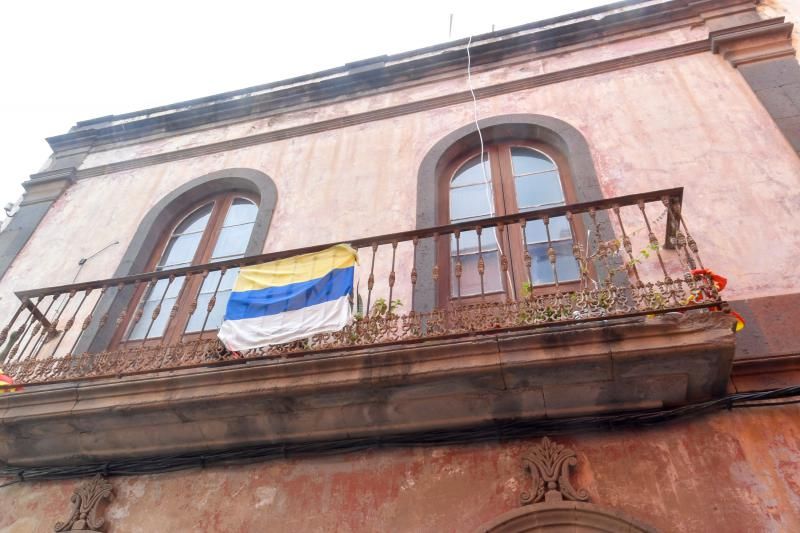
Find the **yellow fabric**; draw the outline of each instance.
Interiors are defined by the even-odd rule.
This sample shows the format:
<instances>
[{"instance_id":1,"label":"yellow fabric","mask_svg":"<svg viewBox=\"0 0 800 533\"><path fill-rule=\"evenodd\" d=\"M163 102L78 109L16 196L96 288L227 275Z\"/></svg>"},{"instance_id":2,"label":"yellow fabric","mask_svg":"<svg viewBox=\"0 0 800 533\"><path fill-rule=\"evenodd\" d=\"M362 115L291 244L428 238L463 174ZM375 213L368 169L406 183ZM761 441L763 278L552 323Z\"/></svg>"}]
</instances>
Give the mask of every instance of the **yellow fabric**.
<instances>
[{"instance_id":1,"label":"yellow fabric","mask_svg":"<svg viewBox=\"0 0 800 533\"><path fill-rule=\"evenodd\" d=\"M277 287L317 279L324 276L334 269L347 268L353 266L357 261L357 253L352 247L346 244L339 244L319 252L307 254L242 268L239 273L233 291L238 292L263 289L269 287Z\"/></svg>"}]
</instances>

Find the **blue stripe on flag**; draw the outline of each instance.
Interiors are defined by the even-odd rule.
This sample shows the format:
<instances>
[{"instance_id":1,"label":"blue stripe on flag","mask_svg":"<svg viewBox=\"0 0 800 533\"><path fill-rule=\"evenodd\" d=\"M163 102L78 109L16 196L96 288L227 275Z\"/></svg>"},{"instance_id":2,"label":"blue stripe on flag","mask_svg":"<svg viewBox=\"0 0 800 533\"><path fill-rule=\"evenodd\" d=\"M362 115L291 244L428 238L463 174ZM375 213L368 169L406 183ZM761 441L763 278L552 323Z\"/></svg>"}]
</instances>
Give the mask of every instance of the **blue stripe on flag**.
<instances>
[{"instance_id":1,"label":"blue stripe on flag","mask_svg":"<svg viewBox=\"0 0 800 533\"><path fill-rule=\"evenodd\" d=\"M323 277L308 281L295 283L282 286L239 292L232 292L227 307L224 320L234 320L273 315L288 311L296 310L326 302L336 300L352 292L353 283L354 267L345 268L332 270Z\"/></svg>"}]
</instances>

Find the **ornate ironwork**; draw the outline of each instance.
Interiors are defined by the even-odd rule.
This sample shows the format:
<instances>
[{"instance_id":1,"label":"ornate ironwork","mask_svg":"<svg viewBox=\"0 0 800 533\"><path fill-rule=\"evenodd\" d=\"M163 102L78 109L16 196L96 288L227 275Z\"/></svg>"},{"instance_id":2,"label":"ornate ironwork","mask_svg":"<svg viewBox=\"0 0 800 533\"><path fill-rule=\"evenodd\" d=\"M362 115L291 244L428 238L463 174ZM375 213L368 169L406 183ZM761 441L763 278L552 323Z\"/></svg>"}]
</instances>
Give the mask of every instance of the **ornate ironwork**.
<instances>
[{"instance_id":1,"label":"ornate ironwork","mask_svg":"<svg viewBox=\"0 0 800 533\"><path fill-rule=\"evenodd\" d=\"M701 263L680 211L680 190L669 190L552 208L352 241L351 246L371 251L365 309L360 295L354 295L355 319L341 331L316 335L294 343L230 353L212 335L217 326L206 328L226 269L287 257L313 250L303 249L165 271L18 293L23 303L0 334L12 338L3 370L21 385L111 377L219 364L234 359L268 359L316 352L354 350L379 345L416 342L461 336L491 335L500 332L706 308L725 309L712 278L684 271L690 259ZM142 295L161 280L167 280L167 288L183 276L179 297L182 316L192 316L198 308L200 290L182 297L192 275L202 278L192 286L202 287L211 271L217 274L216 287L204 308L204 319L198 335L188 334L150 339L149 332L162 312L165 290L148 320L147 333L138 342L122 342L115 349L98 353L74 353L81 337L77 334L66 354L57 350L68 329L82 319L80 333L88 332L100 300L95 300L81 316L80 309L90 292L99 288L101 297L109 287ZM531 277L532 259L527 247L499 246L496 251L484 251L481 239L482 230L496 231L501 244L518 238L527 244L526 222L541 220L547 233L547 258L553 271L555 289L534 287ZM575 238L569 253L575 260L580 272L579 284L559 284L556 255L550 234L550 221L564 215ZM436 286L449 270L450 295L442 294L439 308L401 312L402 302L394 296L408 293L417 286L418 277L425 276ZM121 330L143 318L144 297L138 303L118 307L116 321L107 309L97 321L101 327L107 322ZM663 261L660 242L653 242L661 217L649 220L643 208L648 203L658 203L667 218L665 242L675 242L675 253L663 248L668 261ZM437 254L429 268L417 268L417 245L425 238L434 250L455 245L455 253ZM484 274L490 273L489 253L495 254L490 265L499 270L506 289L504 297L484 291ZM391 246L391 261L385 285L375 279L376 258L380 247ZM477 261L462 262L461 238L469 231L477 235ZM591 222L592 240L579 241L577 228L582 217ZM462 292L462 274L474 284L476 273L480 281L480 294ZM413 243L413 265L398 255L398 243ZM641 228L628 232L622 222L639 211ZM618 226L615 232L609 218L598 219L598 209L614 213ZM652 253L658 260L659 270L640 263ZM53 336L62 314L69 317L66 327ZM79 291L84 293L76 308L68 303ZM178 317L178 303L170 308L169 317ZM377 293L387 285L388 301ZM522 257L523 268L514 262L513 254ZM59 335L60 339L53 349L48 343ZM398 273L409 265L409 278ZM50 300L43 313L37 305ZM670 276L666 265L678 267ZM603 241L601 232L612 238ZM639 246L648 247L637 254ZM602 273L605 279L593 279Z\"/></svg>"},{"instance_id":2,"label":"ornate ironwork","mask_svg":"<svg viewBox=\"0 0 800 533\"><path fill-rule=\"evenodd\" d=\"M571 484L569 478L569 469L577 465L577 457L574 451L562 445L556 444L547 437L544 437L539 445L532 446L523 457L523 467L530 475L532 479L532 490L522 492L520 499L522 506L543 501L560 501L564 499L576 501L588 501L588 494L584 489L576 490Z\"/></svg>"},{"instance_id":3,"label":"ornate ironwork","mask_svg":"<svg viewBox=\"0 0 800 533\"><path fill-rule=\"evenodd\" d=\"M97 516L98 506L103 499L113 499L112 486L98 473L96 476L77 487L70 499L72 506L71 513L66 522L57 522L54 527L54 532L101 532L105 524L105 520Z\"/></svg>"},{"instance_id":4,"label":"ornate ironwork","mask_svg":"<svg viewBox=\"0 0 800 533\"><path fill-rule=\"evenodd\" d=\"M719 300L712 298L717 289L704 278L648 283L640 287L620 287L610 286L597 289L535 295L516 301L483 301L479 303L455 305L425 313L375 313L358 317L341 331L314 335L303 341L232 353L227 351L215 338L192 340L170 345L138 345L99 353L22 359L8 364L3 369L19 383L27 384L120 376L198 366L208 366L235 359L268 359L313 352L356 349L385 344L405 343L446 337L491 334L505 331L643 315L710 306ZM711 297L706 304L676 307L671 304L675 301L688 301L691 296L700 292Z\"/></svg>"}]
</instances>

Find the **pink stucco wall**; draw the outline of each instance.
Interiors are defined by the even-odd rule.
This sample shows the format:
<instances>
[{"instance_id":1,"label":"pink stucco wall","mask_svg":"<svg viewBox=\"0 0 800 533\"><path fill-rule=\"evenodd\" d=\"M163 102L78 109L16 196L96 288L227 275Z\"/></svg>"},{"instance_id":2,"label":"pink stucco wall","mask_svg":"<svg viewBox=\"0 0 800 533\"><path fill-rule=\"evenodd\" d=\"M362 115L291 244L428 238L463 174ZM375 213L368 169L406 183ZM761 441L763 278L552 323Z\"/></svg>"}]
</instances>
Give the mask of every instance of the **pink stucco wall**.
<instances>
[{"instance_id":1,"label":"pink stucco wall","mask_svg":"<svg viewBox=\"0 0 800 533\"><path fill-rule=\"evenodd\" d=\"M750 298L796 292L800 246L796 218L800 205L800 160L738 72L719 56L706 52L482 99L477 105L480 117L514 113L553 115L577 128L587 140L606 197L680 185L686 188L684 210L707 266L729 277L728 299ZM17 304L14 290L96 279L112 276L141 219L164 195L196 177L224 168L247 167L266 172L277 184L278 200L265 252L415 228L416 220L416 181L421 161L439 139L472 121L472 104L460 104L295 138L80 180L57 201L0 283L0 317L9 316ZM525 482L519 459L530 442L371 451L362 454L283 461L179 473L112 479L117 497L107 511L112 533L131 531L459 531L468 530L516 506ZM593 502L620 510L665 531L800 531L800 487L797 406L727 412L645 431L577 435L558 439L574 448L580 457L574 484L590 491ZM368 97L357 98L307 110L91 153L84 168L270 131L466 90L464 77L447 77ZM515 61L474 75L479 87L704 38L708 30L697 24L589 46L578 46L526 62ZM55 521L64 518L74 481L15 485L0 489L0 533L50 531ZM800 13L798 0L768 0L759 8L765 16ZM411 301L407 280L410 262L408 247L400 250L398 298ZM121 242L91 260L78 272L78 260L117 240ZM386 280L388 254L379 260L377 280Z\"/></svg>"},{"instance_id":2,"label":"pink stucco wall","mask_svg":"<svg viewBox=\"0 0 800 533\"><path fill-rule=\"evenodd\" d=\"M159 531L215 531L246 532L334 531L339 532L386 531L423 533L469 531L519 505L520 492L529 488L530 480L522 471L522 455L537 439L522 441L462 446L377 450L323 458L309 458L145 476L110 478L116 494L105 515L110 523L108 533ZM737 409L647 430L581 434L554 438L577 452L579 462L572 478L574 486L588 490L592 503L615 509L665 532L787 532L800 530L800 469L796 460L800 450L800 431L796 423L800 407L786 406L756 409ZM70 494L77 481L22 483L0 489L0 533L45 533L67 516Z\"/></svg>"},{"instance_id":3,"label":"pink stucco wall","mask_svg":"<svg viewBox=\"0 0 800 533\"><path fill-rule=\"evenodd\" d=\"M733 299L795 292L798 269L795 258L800 248L796 220L800 179L800 161L737 71L717 55L701 53L480 100L479 116L529 112L554 116L578 128L588 140L605 196L610 196L676 186L686 187L685 211L707 265L730 277L727 297ZM462 104L226 152L150 166L78 181L55 204L0 283L0 312L8 315L16 304L12 291L72 282L80 260L117 239L121 242L85 264L77 281L111 277L140 220L154 203L180 184L212 171L234 167L251 167L265 172L275 180L279 196L265 250L270 251L414 228L416 212L416 181L420 163L433 144L453 130L472 121L471 105ZM402 253L398 272L410 272L408 253ZM400 288L400 298L409 299L407 288ZM128 147L130 158L136 155L137 147Z\"/></svg>"}]
</instances>

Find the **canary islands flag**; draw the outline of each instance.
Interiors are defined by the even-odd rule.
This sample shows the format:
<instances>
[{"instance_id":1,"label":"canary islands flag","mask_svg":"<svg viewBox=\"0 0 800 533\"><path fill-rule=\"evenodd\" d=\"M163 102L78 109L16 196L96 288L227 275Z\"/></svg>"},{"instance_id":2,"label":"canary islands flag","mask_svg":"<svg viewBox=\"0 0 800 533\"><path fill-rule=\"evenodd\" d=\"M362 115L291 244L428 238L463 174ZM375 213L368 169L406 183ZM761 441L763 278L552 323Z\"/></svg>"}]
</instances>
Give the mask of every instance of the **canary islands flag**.
<instances>
[{"instance_id":1,"label":"canary islands flag","mask_svg":"<svg viewBox=\"0 0 800 533\"><path fill-rule=\"evenodd\" d=\"M247 267L241 268L227 305L224 321L219 330L218 335L223 344L231 351L245 350L303 339L315 334L341 330L351 319L349 296L353 288L354 270L357 259L357 252L350 245L339 244L322 251Z\"/></svg>"}]
</instances>

